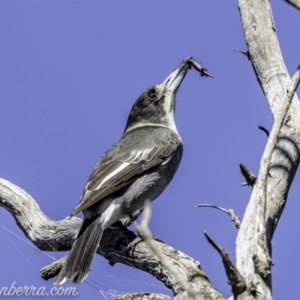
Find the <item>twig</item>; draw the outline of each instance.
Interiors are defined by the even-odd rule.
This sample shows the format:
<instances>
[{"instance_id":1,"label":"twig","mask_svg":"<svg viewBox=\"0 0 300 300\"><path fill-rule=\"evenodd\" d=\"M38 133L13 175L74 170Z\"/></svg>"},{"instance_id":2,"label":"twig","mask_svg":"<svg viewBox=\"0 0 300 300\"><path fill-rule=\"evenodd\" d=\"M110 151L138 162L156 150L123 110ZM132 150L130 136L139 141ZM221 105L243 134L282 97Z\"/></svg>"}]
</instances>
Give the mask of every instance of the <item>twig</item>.
<instances>
[{"instance_id":1,"label":"twig","mask_svg":"<svg viewBox=\"0 0 300 300\"><path fill-rule=\"evenodd\" d=\"M269 131L265 128L262 126L258 126L258 128L266 133L267 137L269 137Z\"/></svg>"},{"instance_id":2,"label":"twig","mask_svg":"<svg viewBox=\"0 0 300 300\"><path fill-rule=\"evenodd\" d=\"M232 221L233 221L237 229L241 228L240 227L241 223L239 219L235 214L233 210L234 209L229 208L228 210L224 208L215 205L207 204L198 204L197 207L204 207L215 208L220 210L224 212L230 216Z\"/></svg>"},{"instance_id":3,"label":"twig","mask_svg":"<svg viewBox=\"0 0 300 300\"><path fill-rule=\"evenodd\" d=\"M214 247L217 252L221 255L228 279L229 284L232 286L232 291L235 297L244 292L247 288L245 280L229 257L226 251L221 247L211 238L207 232L204 232L205 236L210 244Z\"/></svg>"},{"instance_id":4,"label":"twig","mask_svg":"<svg viewBox=\"0 0 300 300\"><path fill-rule=\"evenodd\" d=\"M241 50L235 50L233 51L238 52L244 54L248 59L249 61L250 59L250 54L248 50L247 51Z\"/></svg>"},{"instance_id":5,"label":"twig","mask_svg":"<svg viewBox=\"0 0 300 300\"><path fill-rule=\"evenodd\" d=\"M253 186L255 184L256 180L256 176L251 172L249 170L244 164L240 163L239 166L240 166L240 170L246 181L247 182L242 183L241 185L243 186L248 185Z\"/></svg>"},{"instance_id":6,"label":"twig","mask_svg":"<svg viewBox=\"0 0 300 300\"><path fill-rule=\"evenodd\" d=\"M143 239L147 244L152 251L157 257L161 262L168 272L170 272L176 279L182 287L189 295L192 298L197 300L201 300L200 296L185 279L180 276L177 269L167 260L157 248L153 242L151 231L150 231L148 226L151 216L151 211L149 203L147 203L144 208L144 215L139 225L137 222L134 223L136 228L141 235Z\"/></svg>"}]
</instances>

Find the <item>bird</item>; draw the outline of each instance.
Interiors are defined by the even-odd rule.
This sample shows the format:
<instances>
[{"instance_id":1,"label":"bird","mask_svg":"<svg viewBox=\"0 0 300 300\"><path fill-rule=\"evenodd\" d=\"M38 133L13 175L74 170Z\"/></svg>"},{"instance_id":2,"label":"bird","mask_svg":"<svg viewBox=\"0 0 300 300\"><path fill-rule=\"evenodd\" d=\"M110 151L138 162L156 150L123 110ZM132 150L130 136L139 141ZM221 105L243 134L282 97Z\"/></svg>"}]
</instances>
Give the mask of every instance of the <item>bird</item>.
<instances>
[{"instance_id":1,"label":"bird","mask_svg":"<svg viewBox=\"0 0 300 300\"><path fill-rule=\"evenodd\" d=\"M161 83L150 87L139 96L130 111L124 132L119 141L117 142L102 155L88 179L79 202L72 213L71 217L82 211L84 216L82 225L74 242L65 262L54 283L58 285L67 281L74 283L80 283L86 279L94 256L100 243L102 235L105 229L124 218L132 217L137 210L142 210L145 204L154 200L162 193L172 180L179 166L183 152L183 144L182 139L178 132L175 121L175 108L177 92L188 71L192 67L196 68L194 59L188 57L180 63L178 67Z\"/></svg>"}]
</instances>

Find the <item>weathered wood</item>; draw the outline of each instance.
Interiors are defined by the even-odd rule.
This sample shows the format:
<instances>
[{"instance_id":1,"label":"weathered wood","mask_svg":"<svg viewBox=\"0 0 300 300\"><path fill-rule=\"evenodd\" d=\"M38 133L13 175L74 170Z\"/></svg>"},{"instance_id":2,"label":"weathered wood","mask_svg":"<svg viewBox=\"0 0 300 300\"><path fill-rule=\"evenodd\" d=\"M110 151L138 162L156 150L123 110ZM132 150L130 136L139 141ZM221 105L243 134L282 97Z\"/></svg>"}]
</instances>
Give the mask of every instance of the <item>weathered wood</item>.
<instances>
[{"instance_id":1,"label":"weathered wood","mask_svg":"<svg viewBox=\"0 0 300 300\"><path fill-rule=\"evenodd\" d=\"M228 279L228 283L230 284L232 288L232 292L235 298L236 298L245 291L247 290L247 286L245 280L229 257L229 256L226 251L215 242L210 236L207 232L204 232L205 236L210 244L211 244L220 255L222 259L223 263L226 273Z\"/></svg>"},{"instance_id":2,"label":"weathered wood","mask_svg":"<svg viewBox=\"0 0 300 300\"><path fill-rule=\"evenodd\" d=\"M288 192L299 163L300 135L300 106L297 96L288 95L292 83L283 60L278 42L269 0L239 0L239 8L246 41L252 65L258 81L267 100L275 120L273 128L268 139L267 145L261 162L259 174L256 182L238 234L236 245L236 253L237 267L246 280L249 289L243 295L239 295L238 299L272 299L271 288L271 241L287 199ZM284 117L287 113L288 118Z\"/></svg>"},{"instance_id":3,"label":"weathered wood","mask_svg":"<svg viewBox=\"0 0 300 300\"><path fill-rule=\"evenodd\" d=\"M11 213L17 223L29 240L41 250L50 251L58 251L69 250L81 226L82 220L76 217L68 218L58 221L52 220L45 215L32 197L23 190L15 185L3 179L0 179L0 205ZM108 259L111 265L118 263L122 263L127 265L149 273L165 284L169 288L179 297L185 293L175 276L166 271L162 264L153 254L148 245L138 236L124 226L122 227L112 227L107 229L104 233L99 247L97 253ZM203 299L224 299L212 286L207 276L201 269L199 262L159 240L155 239L152 241L156 247L188 282L199 289L199 293ZM62 265L64 257L41 270L42 278L49 279L57 275Z\"/></svg>"},{"instance_id":4,"label":"weathered wood","mask_svg":"<svg viewBox=\"0 0 300 300\"><path fill-rule=\"evenodd\" d=\"M210 204L199 204L196 206L201 208L205 207L210 208L214 208L224 212L228 215L229 215L231 219L235 225L238 230L240 228L241 223L237 215L236 216L232 208L226 209L222 207Z\"/></svg>"},{"instance_id":5,"label":"weathered wood","mask_svg":"<svg viewBox=\"0 0 300 300\"><path fill-rule=\"evenodd\" d=\"M172 298L168 296L167 295L151 293L133 293L131 294L125 294L117 295L115 298L115 300L169 300Z\"/></svg>"}]
</instances>

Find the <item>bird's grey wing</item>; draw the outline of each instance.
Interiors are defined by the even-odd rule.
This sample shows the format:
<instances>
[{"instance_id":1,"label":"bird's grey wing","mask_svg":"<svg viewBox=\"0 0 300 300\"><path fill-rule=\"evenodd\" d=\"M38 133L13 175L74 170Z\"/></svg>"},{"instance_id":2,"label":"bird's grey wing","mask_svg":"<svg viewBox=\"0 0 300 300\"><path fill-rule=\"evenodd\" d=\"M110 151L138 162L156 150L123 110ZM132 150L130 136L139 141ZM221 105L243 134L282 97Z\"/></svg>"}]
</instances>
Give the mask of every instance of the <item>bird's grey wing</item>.
<instances>
[{"instance_id":1,"label":"bird's grey wing","mask_svg":"<svg viewBox=\"0 0 300 300\"><path fill-rule=\"evenodd\" d=\"M168 143L162 140L151 145L141 145L133 150L129 148L121 151L119 143L114 146L106 153L104 158L99 161L89 178L84 190L82 197L79 203L72 213L74 215L87 208L130 183L137 175L141 174L150 168L166 162L170 159L174 152L177 148L181 141L173 137L172 143Z\"/></svg>"}]
</instances>

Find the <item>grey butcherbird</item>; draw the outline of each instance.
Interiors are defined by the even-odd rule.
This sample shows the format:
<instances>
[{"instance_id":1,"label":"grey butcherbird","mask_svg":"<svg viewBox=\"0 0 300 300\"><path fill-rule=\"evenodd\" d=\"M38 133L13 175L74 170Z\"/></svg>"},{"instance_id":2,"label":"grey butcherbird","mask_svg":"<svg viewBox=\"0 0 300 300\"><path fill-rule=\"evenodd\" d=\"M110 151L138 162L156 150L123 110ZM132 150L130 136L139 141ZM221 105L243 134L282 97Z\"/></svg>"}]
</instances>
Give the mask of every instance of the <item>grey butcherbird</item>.
<instances>
[{"instance_id":1,"label":"grey butcherbird","mask_svg":"<svg viewBox=\"0 0 300 300\"><path fill-rule=\"evenodd\" d=\"M100 242L104 230L117 221L126 217L130 217L138 210L142 209L147 201L152 201L160 195L171 181L180 163L183 150L183 143L175 125L174 115L176 94L188 70L192 66L202 73L206 71L189 56L167 78L163 83L153 86L142 93L133 106L130 112L124 133L120 140L115 144L100 158L88 180L79 203L73 212L72 217L82 210L84 215L82 226L67 258L54 284L61 284L67 280L74 283L81 282L87 277L92 260Z\"/></svg>"}]
</instances>

